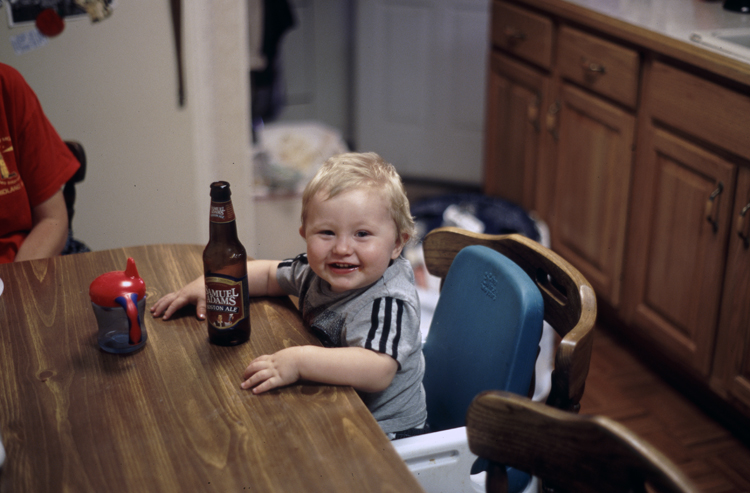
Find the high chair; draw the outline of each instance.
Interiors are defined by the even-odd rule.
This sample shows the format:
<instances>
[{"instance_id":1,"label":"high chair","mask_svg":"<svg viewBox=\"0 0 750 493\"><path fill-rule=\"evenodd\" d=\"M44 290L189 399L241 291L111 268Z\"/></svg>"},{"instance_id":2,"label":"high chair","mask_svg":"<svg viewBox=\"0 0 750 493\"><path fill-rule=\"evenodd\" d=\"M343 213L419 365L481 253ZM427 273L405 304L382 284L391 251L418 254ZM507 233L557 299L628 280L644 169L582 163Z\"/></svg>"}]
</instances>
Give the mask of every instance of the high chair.
<instances>
[{"instance_id":1,"label":"high chair","mask_svg":"<svg viewBox=\"0 0 750 493\"><path fill-rule=\"evenodd\" d=\"M590 285L576 269L552 251L521 235L489 235L473 233L456 228L439 228L427 234L423 241L425 263L429 272L442 279L442 289L424 348L426 364L424 382L431 433L394 441L393 445L427 492L483 491L484 484L469 474L478 456L469 452L464 417L473 397L485 390L504 390L527 396L531 387L543 320L549 323L561 339L555 354L555 364L551 376L551 389L546 403L559 409L577 411L588 372L596 310L595 295ZM512 492L534 487L527 474L510 470Z\"/></svg>"}]
</instances>

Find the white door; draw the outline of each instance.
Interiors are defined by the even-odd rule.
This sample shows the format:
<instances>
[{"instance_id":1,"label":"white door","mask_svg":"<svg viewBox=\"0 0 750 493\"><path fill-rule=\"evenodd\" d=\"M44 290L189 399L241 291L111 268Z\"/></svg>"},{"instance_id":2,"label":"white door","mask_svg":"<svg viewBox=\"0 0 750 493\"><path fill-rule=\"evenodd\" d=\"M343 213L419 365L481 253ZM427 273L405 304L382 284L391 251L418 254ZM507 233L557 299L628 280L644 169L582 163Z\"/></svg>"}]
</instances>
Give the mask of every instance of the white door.
<instances>
[{"instance_id":1,"label":"white door","mask_svg":"<svg viewBox=\"0 0 750 493\"><path fill-rule=\"evenodd\" d=\"M403 176L481 185L486 71L486 60L489 42L490 0L364 0L357 3L356 21L355 96L356 105L355 140L357 150L377 152L394 164Z\"/></svg>"}]
</instances>

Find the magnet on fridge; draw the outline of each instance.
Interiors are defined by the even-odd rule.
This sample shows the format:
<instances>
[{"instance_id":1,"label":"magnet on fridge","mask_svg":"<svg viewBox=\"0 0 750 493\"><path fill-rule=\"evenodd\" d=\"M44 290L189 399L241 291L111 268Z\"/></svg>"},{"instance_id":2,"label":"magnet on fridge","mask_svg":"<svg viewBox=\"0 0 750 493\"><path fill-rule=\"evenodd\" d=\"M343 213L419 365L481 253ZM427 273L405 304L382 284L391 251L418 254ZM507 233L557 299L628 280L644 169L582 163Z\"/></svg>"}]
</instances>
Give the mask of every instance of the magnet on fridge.
<instances>
[{"instance_id":1,"label":"magnet on fridge","mask_svg":"<svg viewBox=\"0 0 750 493\"><path fill-rule=\"evenodd\" d=\"M36 18L35 23L37 28L44 36L51 37L57 36L64 30L65 24L63 18L59 15L55 9L49 8L43 10Z\"/></svg>"}]
</instances>

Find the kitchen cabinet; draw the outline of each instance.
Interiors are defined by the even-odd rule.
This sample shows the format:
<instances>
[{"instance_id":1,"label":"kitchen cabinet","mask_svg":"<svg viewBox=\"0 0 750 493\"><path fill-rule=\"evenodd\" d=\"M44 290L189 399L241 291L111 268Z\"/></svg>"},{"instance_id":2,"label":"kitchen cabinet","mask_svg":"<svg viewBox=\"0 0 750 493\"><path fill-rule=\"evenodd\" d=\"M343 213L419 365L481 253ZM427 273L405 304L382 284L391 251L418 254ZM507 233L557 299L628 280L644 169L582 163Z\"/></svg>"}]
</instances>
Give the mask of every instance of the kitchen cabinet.
<instances>
[{"instance_id":1,"label":"kitchen cabinet","mask_svg":"<svg viewBox=\"0 0 750 493\"><path fill-rule=\"evenodd\" d=\"M543 69L548 70L552 67L554 26L552 20L549 16L536 13L526 8L509 3L494 1L492 7L492 23L491 40L493 46Z\"/></svg>"},{"instance_id":2,"label":"kitchen cabinet","mask_svg":"<svg viewBox=\"0 0 750 493\"><path fill-rule=\"evenodd\" d=\"M488 114L486 126L484 190L488 195L501 196L530 210L535 208L535 185L537 181L537 166L542 135L542 109L546 104L549 82L549 77L539 70L516 62L505 56L495 53L492 58L488 84Z\"/></svg>"},{"instance_id":3,"label":"kitchen cabinet","mask_svg":"<svg viewBox=\"0 0 750 493\"><path fill-rule=\"evenodd\" d=\"M712 58L693 45L678 43L563 0L495 0L493 4L492 44L485 153L485 192L514 200L535 211L550 224L552 248L576 266L594 286L602 310L629 339L649 349L643 353L675 370L695 387L710 391L750 418L750 192L750 140L746 131L750 122L750 65Z\"/></svg>"},{"instance_id":4,"label":"kitchen cabinet","mask_svg":"<svg viewBox=\"0 0 750 493\"><path fill-rule=\"evenodd\" d=\"M487 113L485 128L485 143L483 189L486 194L501 197L518 204L528 210L534 210L544 218L550 207L552 181L543 166L544 160L539 148L549 149L549 145L542 145L542 141L546 139L544 113L549 105L550 79L549 69L552 63L553 24L550 19L510 4L495 2L492 11L492 44L504 51L495 50L491 52L488 74Z\"/></svg>"},{"instance_id":5,"label":"kitchen cabinet","mask_svg":"<svg viewBox=\"0 0 750 493\"><path fill-rule=\"evenodd\" d=\"M633 194L631 232L626 289L628 294L625 315L640 334L654 342L660 350L700 377L707 379L712 371L725 275L727 246L730 234L737 170L746 161L733 153L745 151L744 128L727 126L720 132L706 128L699 114L716 112L724 118L743 108L750 110L750 97L661 62L655 62L650 67L650 81L645 95L643 144L637 160ZM716 355L717 361L725 355Z\"/></svg>"},{"instance_id":6,"label":"kitchen cabinet","mask_svg":"<svg viewBox=\"0 0 750 493\"><path fill-rule=\"evenodd\" d=\"M633 233L639 240L631 246L632 261L628 287L632 298L632 322L664 350L706 377L710 371L725 262L724 256L730 219L729 208L734 182L733 178L735 167L721 158L666 131L656 128L651 136L651 144L644 154L642 176L633 191L639 200L633 204Z\"/></svg>"},{"instance_id":7,"label":"kitchen cabinet","mask_svg":"<svg viewBox=\"0 0 750 493\"><path fill-rule=\"evenodd\" d=\"M716 350L716 362L711 385L716 392L746 413L750 415L750 168L740 168L737 184L737 191L733 213L733 222L730 234L726 274Z\"/></svg>"},{"instance_id":8,"label":"kitchen cabinet","mask_svg":"<svg viewBox=\"0 0 750 493\"><path fill-rule=\"evenodd\" d=\"M632 111L637 99L639 58L636 52L564 25L556 33L551 19L511 4L495 1L493 13L493 51L489 72L488 111L485 153L485 193L500 196L535 211L551 225L552 247L577 267L589 280L598 294L616 306L619 302L635 120ZM553 67L555 45L558 63Z\"/></svg>"},{"instance_id":9,"label":"kitchen cabinet","mask_svg":"<svg viewBox=\"0 0 750 493\"><path fill-rule=\"evenodd\" d=\"M559 139L557 153L553 211L550 217L553 249L562 255L583 273L600 297L618 306L623 257L635 119L633 115L577 87L566 84L562 88L559 101Z\"/></svg>"},{"instance_id":10,"label":"kitchen cabinet","mask_svg":"<svg viewBox=\"0 0 750 493\"><path fill-rule=\"evenodd\" d=\"M558 97L551 110L559 116L558 128L552 131L558 136L555 166L554 207L549 217L552 235L552 247L577 267L591 283L598 295L614 306L619 305L635 127L635 117L632 111L637 99L639 68L639 57L637 52L566 25L559 27L558 59L559 79Z\"/></svg>"}]
</instances>

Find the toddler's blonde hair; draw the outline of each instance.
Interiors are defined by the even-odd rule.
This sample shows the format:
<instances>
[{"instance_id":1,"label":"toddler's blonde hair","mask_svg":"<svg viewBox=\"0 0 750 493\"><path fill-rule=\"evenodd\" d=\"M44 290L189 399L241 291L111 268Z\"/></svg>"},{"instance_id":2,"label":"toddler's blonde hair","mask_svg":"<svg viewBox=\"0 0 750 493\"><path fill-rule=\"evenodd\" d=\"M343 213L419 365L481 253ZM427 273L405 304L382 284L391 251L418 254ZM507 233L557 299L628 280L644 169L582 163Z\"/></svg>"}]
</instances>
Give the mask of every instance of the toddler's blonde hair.
<instances>
[{"instance_id":1,"label":"toddler's blonde hair","mask_svg":"<svg viewBox=\"0 0 750 493\"><path fill-rule=\"evenodd\" d=\"M402 240L404 234L408 237L405 243L414 238L416 231L408 200L401 179L394 166L374 152L365 153L347 153L336 155L328 159L307 185L303 192L301 221L304 228L306 220L309 202L319 191L327 194L326 199L334 197L342 192L358 188L370 187L383 193L389 206L389 212L396 225L398 240Z\"/></svg>"}]
</instances>

